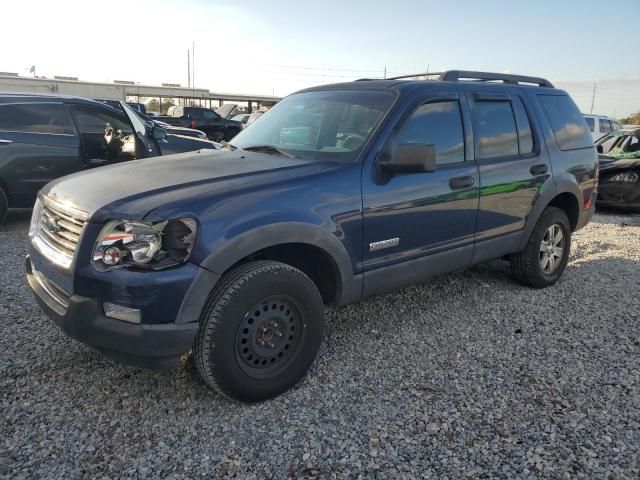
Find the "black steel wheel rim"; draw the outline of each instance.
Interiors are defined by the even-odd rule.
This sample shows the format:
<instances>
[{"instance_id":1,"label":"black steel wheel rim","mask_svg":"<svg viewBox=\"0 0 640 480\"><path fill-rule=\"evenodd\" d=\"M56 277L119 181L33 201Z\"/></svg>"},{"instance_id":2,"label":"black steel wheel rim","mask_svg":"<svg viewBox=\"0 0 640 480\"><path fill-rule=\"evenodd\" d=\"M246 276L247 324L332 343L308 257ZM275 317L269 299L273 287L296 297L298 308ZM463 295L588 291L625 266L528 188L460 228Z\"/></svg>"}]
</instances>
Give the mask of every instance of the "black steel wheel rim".
<instances>
[{"instance_id":1,"label":"black steel wheel rim","mask_svg":"<svg viewBox=\"0 0 640 480\"><path fill-rule=\"evenodd\" d=\"M249 376L260 379L273 377L287 368L294 359L303 342L306 329L302 308L293 298L286 296L272 296L264 299L257 304L245 314L239 326L236 338L236 356L241 369Z\"/></svg>"}]
</instances>

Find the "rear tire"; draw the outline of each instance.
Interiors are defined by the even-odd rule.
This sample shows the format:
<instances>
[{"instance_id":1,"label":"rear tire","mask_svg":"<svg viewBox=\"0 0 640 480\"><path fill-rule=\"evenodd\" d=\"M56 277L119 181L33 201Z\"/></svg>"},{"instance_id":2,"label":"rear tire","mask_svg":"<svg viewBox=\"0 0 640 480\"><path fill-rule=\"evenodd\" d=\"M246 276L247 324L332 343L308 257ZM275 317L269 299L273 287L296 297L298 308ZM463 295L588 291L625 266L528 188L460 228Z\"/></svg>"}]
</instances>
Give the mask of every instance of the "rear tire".
<instances>
[{"instance_id":1,"label":"rear tire","mask_svg":"<svg viewBox=\"0 0 640 480\"><path fill-rule=\"evenodd\" d=\"M287 264L271 261L257 261L241 265L223 276L211 293L202 315L200 329L193 348L194 359L197 370L207 385L226 397L243 402L257 402L271 398L289 389L307 372L316 357L319 350L324 329L324 307L320 293L314 283L302 272Z\"/></svg>"},{"instance_id":2,"label":"rear tire","mask_svg":"<svg viewBox=\"0 0 640 480\"><path fill-rule=\"evenodd\" d=\"M542 288L552 285L558 281L565 269L569 258L571 242L571 230L568 218L564 211L555 207L547 207L540 217L523 251L512 255L510 259L512 274L522 284L536 288Z\"/></svg>"},{"instance_id":3,"label":"rear tire","mask_svg":"<svg viewBox=\"0 0 640 480\"><path fill-rule=\"evenodd\" d=\"M0 186L0 226L4 224L8 210L9 205L7 196L2 188Z\"/></svg>"}]
</instances>

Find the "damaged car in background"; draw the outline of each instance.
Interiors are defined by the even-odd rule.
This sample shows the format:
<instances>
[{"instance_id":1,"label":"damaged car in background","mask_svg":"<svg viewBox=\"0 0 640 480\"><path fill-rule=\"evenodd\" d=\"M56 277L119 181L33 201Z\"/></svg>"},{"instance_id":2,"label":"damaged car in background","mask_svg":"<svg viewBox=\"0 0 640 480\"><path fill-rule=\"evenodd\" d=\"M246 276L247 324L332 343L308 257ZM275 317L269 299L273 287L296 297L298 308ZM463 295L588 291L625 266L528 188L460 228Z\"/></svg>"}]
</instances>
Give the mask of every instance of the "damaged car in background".
<instances>
[{"instance_id":1,"label":"damaged car in background","mask_svg":"<svg viewBox=\"0 0 640 480\"><path fill-rule=\"evenodd\" d=\"M151 122L147 122L127 104L120 102L121 109L116 109L102 103L79 97L37 94L0 93L0 225L4 219L9 208L32 208L39 189L51 181L62 176L87 169L138 159L205 149L218 149L220 144L191 136L173 135Z\"/></svg>"},{"instance_id":2,"label":"damaged car in background","mask_svg":"<svg viewBox=\"0 0 640 480\"><path fill-rule=\"evenodd\" d=\"M604 207L635 210L640 210L640 128L638 129L621 129L606 135L596 142L597 149L599 154L600 172L599 193L597 199L598 206Z\"/></svg>"}]
</instances>

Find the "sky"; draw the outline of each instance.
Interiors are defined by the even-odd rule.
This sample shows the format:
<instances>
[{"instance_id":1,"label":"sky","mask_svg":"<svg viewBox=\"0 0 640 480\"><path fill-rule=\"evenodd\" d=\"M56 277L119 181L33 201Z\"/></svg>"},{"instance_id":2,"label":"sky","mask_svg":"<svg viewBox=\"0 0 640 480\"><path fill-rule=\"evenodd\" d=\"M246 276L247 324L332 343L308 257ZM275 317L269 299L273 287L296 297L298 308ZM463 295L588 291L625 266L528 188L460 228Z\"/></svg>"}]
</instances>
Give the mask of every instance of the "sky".
<instances>
[{"instance_id":1,"label":"sky","mask_svg":"<svg viewBox=\"0 0 640 480\"><path fill-rule=\"evenodd\" d=\"M532 2L459 0L455 2L423 0L396 1L364 0L271 1L163 0L64 0L60 2L23 0L3 4L3 24L0 30L0 71L29 75L29 66L36 65L36 75L65 75L91 81L131 80L145 84L176 83L187 86L187 52L195 41L195 86L221 92L286 95L307 86L353 80L364 77L384 77L385 67L388 76L419 72L458 69L504 72L544 77L568 91L584 113L591 111L594 84L596 88L593 112L619 118L640 110L640 63L637 58L640 22L640 0L617 0L614 13L603 15L608 9L600 0L539 0Z\"/></svg>"}]
</instances>

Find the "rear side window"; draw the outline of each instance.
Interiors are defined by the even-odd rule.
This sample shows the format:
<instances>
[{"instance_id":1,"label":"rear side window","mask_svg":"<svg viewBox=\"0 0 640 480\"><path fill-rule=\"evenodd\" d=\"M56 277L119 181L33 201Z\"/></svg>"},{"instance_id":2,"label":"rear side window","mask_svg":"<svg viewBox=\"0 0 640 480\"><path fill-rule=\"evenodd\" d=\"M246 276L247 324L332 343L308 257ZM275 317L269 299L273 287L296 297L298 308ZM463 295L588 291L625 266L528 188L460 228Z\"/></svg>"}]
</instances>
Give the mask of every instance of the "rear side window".
<instances>
[{"instance_id":1,"label":"rear side window","mask_svg":"<svg viewBox=\"0 0 640 480\"><path fill-rule=\"evenodd\" d=\"M568 150L592 147L593 141L584 118L570 97L563 95L538 95L538 98L552 129L557 142L561 150Z\"/></svg>"},{"instance_id":2,"label":"rear side window","mask_svg":"<svg viewBox=\"0 0 640 480\"><path fill-rule=\"evenodd\" d=\"M65 108L62 104L48 104L28 103L30 104L6 105L0 105L0 130L19 132L23 132L47 134L63 134L72 135L74 132Z\"/></svg>"},{"instance_id":3,"label":"rear side window","mask_svg":"<svg viewBox=\"0 0 640 480\"><path fill-rule=\"evenodd\" d=\"M600 133L604 134L609 133L612 131L610 121L608 120L603 119L599 119Z\"/></svg>"},{"instance_id":4,"label":"rear side window","mask_svg":"<svg viewBox=\"0 0 640 480\"><path fill-rule=\"evenodd\" d=\"M424 104L417 108L405 122L395 136L395 145L411 143L434 144L436 151L437 164L444 164L460 162L464 161L464 142L462 120L458 101L443 101Z\"/></svg>"},{"instance_id":5,"label":"rear side window","mask_svg":"<svg viewBox=\"0 0 640 480\"><path fill-rule=\"evenodd\" d=\"M479 159L497 158L511 156L515 156L519 155L517 130L513 110L509 101L476 101L473 109L477 135L478 139L478 150L477 155Z\"/></svg>"},{"instance_id":6,"label":"rear side window","mask_svg":"<svg viewBox=\"0 0 640 480\"><path fill-rule=\"evenodd\" d=\"M532 153L534 148L532 131L530 122L522 101L520 97L514 95L513 100L513 106L515 114L517 126L518 134L519 151L520 155L526 155Z\"/></svg>"},{"instance_id":7,"label":"rear side window","mask_svg":"<svg viewBox=\"0 0 640 480\"><path fill-rule=\"evenodd\" d=\"M590 132L592 132L593 133L595 129L595 122L593 117L585 117L585 120L589 128Z\"/></svg>"}]
</instances>

